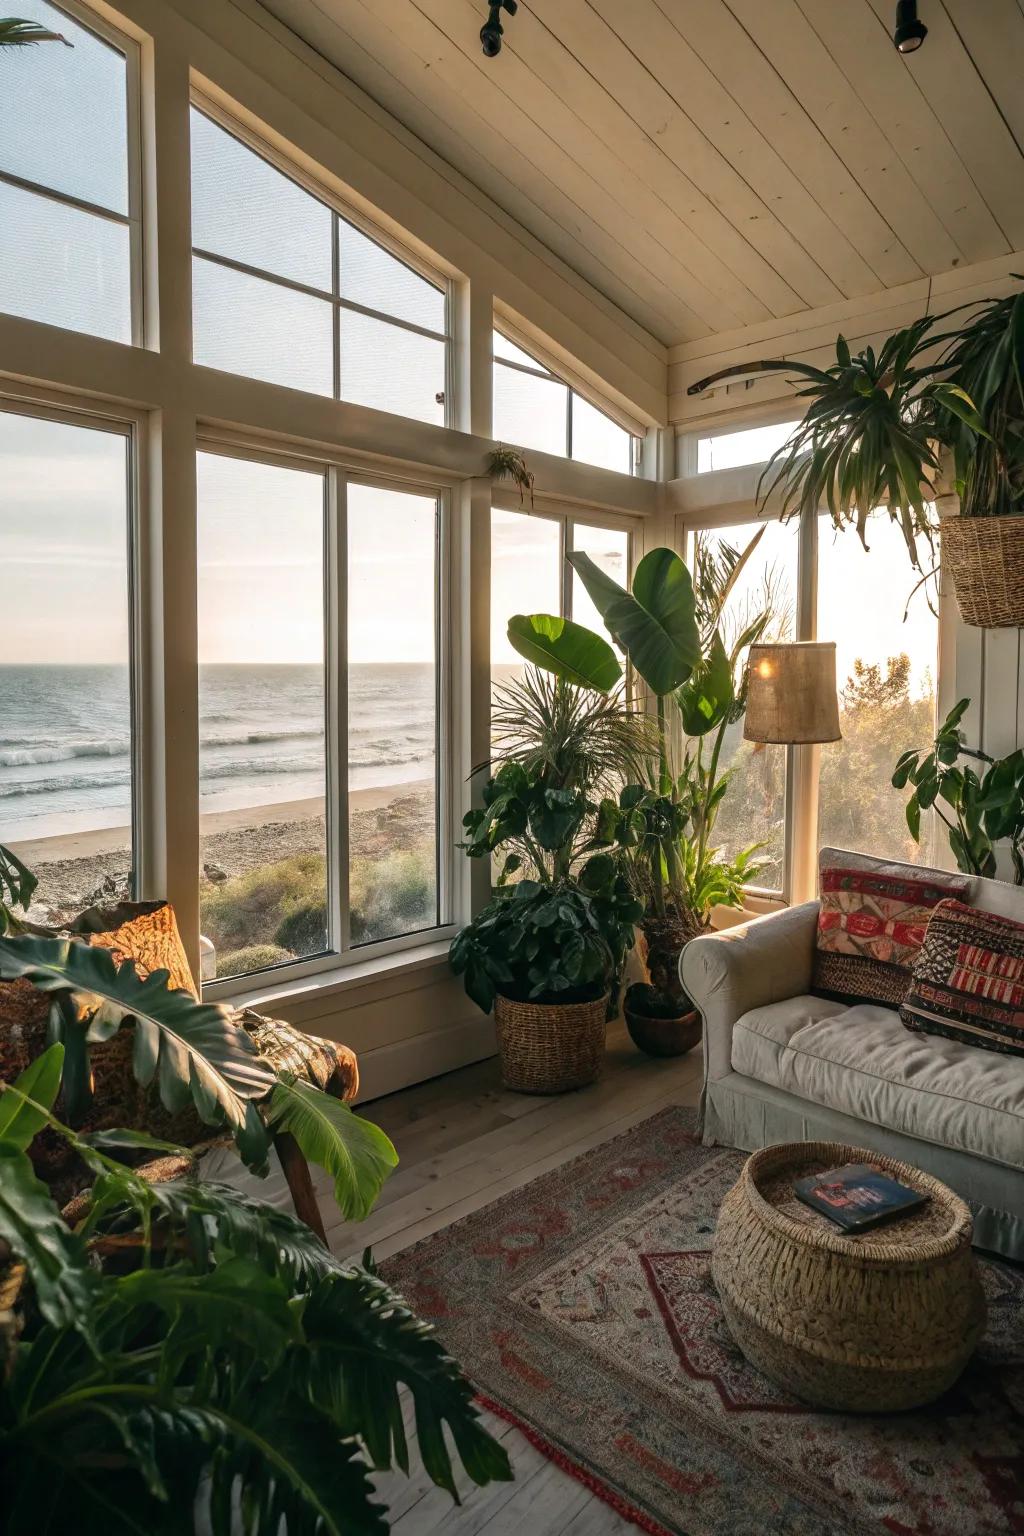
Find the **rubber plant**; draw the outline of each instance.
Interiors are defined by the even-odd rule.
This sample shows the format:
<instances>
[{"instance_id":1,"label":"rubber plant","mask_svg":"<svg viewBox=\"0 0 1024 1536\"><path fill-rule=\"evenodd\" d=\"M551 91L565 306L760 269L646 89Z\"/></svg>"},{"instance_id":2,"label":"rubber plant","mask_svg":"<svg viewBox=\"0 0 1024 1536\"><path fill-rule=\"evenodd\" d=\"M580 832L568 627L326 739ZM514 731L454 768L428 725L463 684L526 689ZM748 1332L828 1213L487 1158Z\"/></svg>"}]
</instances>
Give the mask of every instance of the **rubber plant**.
<instances>
[{"instance_id":1,"label":"rubber plant","mask_svg":"<svg viewBox=\"0 0 1024 1536\"><path fill-rule=\"evenodd\" d=\"M64 1065L64 1046L56 1042L12 1084L0 1084L0 1471L7 1536L140 1536L192 1536L211 1531L250 1536L285 1530L292 1536L385 1536L389 1521L370 1480L370 1470L410 1466L400 1387L414 1403L417 1450L429 1479L458 1498L449 1440L470 1479L477 1484L512 1477L506 1453L481 1426L470 1386L434 1336L368 1264L343 1266L298 1220L231 1189L190 1176L152 1184L110 1153L180 1151L127 1128L79 1136L53 1116ZM32 1168L31 1142L43 1128L66 1139L94 1177L69 1224Z\"/></svg>"}]
</instances>

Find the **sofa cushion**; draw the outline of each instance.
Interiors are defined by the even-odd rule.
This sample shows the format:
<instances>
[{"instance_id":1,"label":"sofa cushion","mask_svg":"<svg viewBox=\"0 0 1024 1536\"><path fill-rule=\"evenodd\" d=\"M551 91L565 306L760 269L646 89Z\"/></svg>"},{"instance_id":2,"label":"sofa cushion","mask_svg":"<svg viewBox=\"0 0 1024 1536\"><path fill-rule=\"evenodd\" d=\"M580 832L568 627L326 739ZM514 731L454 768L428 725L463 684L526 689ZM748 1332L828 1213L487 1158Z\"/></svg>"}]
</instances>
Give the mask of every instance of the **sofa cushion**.
<instances>
[{"instance_id":1,"label":"sofa cushion","mask_svg":"<svg viewBox=\"0 0 1024 1536\"><path fill-rule=\"evenodd\" d=\"M945 898L966 896L969 883L967 877L826 849L820 855L820 903L812 988L817 994L849 1002L872 1001L896 1008L902 1002L909 987L912 969L922 944L931 911Z\"/></svg>"},{"instance_id":2,"label":"sofa cushion","mask_svg":"<svg viewBox=\"0 0 1024 1536\"><path fill-rule=\"evenodd\" d=\"M731 1063L735 1071L826 1107L917 1138L1024 1170L1024 1059L977 1050L955 1040L909 1034L894 1011L877 1004L837 1006L814 996L800 996L746 1013L735 1023Z\"/></svg>"},{"instance_id":3,"label":"sofa cushion","mask_svg":"<svg viewBox=\"0 0 1024 1536\"><path fill-rule=\"evenodd\" d=\"M954 1039L972 1047L1024 1056L1024 924L952 900L941 902L931 916L907 996L899 1014L908 1030Z\"/></svg>"}]
</instances>

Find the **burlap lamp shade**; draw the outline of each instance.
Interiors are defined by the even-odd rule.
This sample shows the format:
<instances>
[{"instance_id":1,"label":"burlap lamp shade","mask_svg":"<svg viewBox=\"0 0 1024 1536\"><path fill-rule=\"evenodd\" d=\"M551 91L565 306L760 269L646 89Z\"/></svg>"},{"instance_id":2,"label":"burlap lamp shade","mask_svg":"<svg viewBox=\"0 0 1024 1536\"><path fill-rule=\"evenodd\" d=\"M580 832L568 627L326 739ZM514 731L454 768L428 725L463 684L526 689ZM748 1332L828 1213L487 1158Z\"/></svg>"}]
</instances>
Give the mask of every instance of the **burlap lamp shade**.
<instances>
[{"instance_id":1,"label":"burlap lamp shade","mask_svg":"<svg viewBox=\"0 0 1024 1536\"><path fill-rule=\"evenodd\" d=\"M836 650L834 642L798 642L752 645L749 658L749 687L744 728L744 739L762 743L798 744L830 742L841 739L836 686Z\"/></svg>"}]
</instances>

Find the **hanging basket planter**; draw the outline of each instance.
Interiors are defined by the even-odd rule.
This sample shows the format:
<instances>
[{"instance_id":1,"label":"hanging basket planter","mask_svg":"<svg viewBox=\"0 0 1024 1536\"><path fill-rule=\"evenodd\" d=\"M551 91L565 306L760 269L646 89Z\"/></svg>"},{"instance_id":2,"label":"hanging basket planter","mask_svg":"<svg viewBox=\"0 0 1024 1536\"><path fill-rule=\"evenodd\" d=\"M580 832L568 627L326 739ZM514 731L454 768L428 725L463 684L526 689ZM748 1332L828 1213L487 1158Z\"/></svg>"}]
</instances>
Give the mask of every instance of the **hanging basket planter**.
<instances>
[{"instance_id":1,"label":"hanging basket planter","mask_svg":"<svg viewBox=\"0 0 1024 1536\"><path fill-rule=\"evenodd\" d=\"M969 625L985 628L1024 627L1024 515L967 516L944 518L941 527L943 568L950 574L962 619Z\"/></svg>"}]
</instances>

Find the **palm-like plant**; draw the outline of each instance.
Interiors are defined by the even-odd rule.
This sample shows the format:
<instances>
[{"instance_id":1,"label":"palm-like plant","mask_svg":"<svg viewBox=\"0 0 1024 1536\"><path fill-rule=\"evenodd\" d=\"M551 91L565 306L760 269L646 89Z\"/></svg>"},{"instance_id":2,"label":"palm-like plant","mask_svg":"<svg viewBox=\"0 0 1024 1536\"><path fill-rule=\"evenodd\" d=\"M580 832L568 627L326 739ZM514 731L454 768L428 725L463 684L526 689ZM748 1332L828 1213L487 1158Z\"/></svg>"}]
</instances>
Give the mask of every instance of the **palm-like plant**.
<instances>
[{"instance_id":1,"label":"palm-like plant","mask_svg":"<svg viewBox=\"0 0 1024 1536\"><path fill-rule=\"evenodd\" d=\"M757 489L758 507L775 506L783 518L802 513L814 516L825 505L837 529L853 525L866 546L867 521L872 511L884 506L901 528L913 566L920 566L919 545L932 546L937 527L925 490L940 469L939 451L948 439L936 431L937 423L958 421L977 429L982 425L970 397L958 382L936 376L933 330L939 317L925 316L890 336L877 352L869 345L854 355L842 334L836 340L836 362L824 370L794 359L772 359L729 367L692 385L687 393L696 394L736 376L760 372L783 372L804 384L795 397L806 404L803 420L766 466Z\"/></svg>"},{"instance_id":2,"label":"palm-like plant","mask_svg":"<svg viewBox=\"0 0 1024 1536\"><path fill-rule=\"evenodd\" d=\"M12 1536L57 1536L66 1531L186 1536L203 1529L253 1536L285 1529L293 1536L384 1536L388 1522L369 1481L370 1468L410 1467L399 1387L413 1396L422 1464L434 1482L456 1494L446 1428L469 1475L476 1483L512 1476L505 1451L479 1425L471 1388L431 1332L369 1268L341 1266L300 1222L228 1189L187 1179L155 1185L108 1157L104 1144L155 1150L150 1138L123 1131L77 1136L51 1116L61 1078L63 1046L56 1044L0 1096L0 1287L8 1310L0 1315L0 1472L5 1490L5 1529ZM42 1125L67 1138L96 1178L73 1231L33 1172L27 1150Z\"/></svg>"},{"instance_id":3,"label":"palm-like plant","mask_svg":"<svg viewBox=\"0 0 1024 1536\"><path fill-rule=\"evenodd\" d=\"M14 18L0 18L0 48L32 45L48 41L57 41L73 47L62 34L50 30L35 22Z\"/></svg>"}]
</instances>

